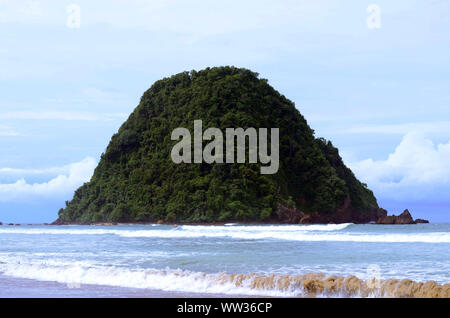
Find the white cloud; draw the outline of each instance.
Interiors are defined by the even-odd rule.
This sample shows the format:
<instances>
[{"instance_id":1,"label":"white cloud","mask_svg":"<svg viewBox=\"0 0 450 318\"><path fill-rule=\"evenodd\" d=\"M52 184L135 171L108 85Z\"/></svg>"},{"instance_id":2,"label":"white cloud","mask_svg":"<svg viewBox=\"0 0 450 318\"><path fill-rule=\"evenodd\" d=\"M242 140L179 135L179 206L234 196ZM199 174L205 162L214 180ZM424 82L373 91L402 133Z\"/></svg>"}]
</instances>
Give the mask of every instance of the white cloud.
<instances>
[{"instance_id":1,"label":"white cloud","mask_svg":"<svg viewBox=\"0 0 450 318\"><path fill-rule=\"evenodd\" d=\"M0 168L0 176L4 175L13 176L20 176L43 175L53 175L66 174L70 173L70 171L71 165L65 165L67 166L57 167L53 167L40 169L24 168Z\"/></svg>"},{"instance_id":2,"label":"white cloud","mask_svg":"<svg viewBox=\"0 0 450 318\"><path fill-rule=\"evenodd\" d=\"M45 13L42 7L40 2L35 0L20 1L8 0L0 0L0 22L26 22L31 23L41 21L46 17Z\"/></svg>"},{"instance_id":3,"label":"white cloud","mask_svg":"<svg viewBox=\"0 0 450 318\"><path fill-rule=\"evenodd\" d=\"M92 105L93 103L98 104L107 104L109 107L122 105L127 102L125 101L126 97L123 93L117 91L109 90L105 90L93 87L83 88L78 94L77 92L76 97L68 98L47 98L43 101L47 104L49 103L58 104L79 104Z\"/></svg>"},{"instance_id":4,"label":"white cloud","mask_svg":"<svg viewBox=\"0 0 450 318\"><path fill-rule=\"evenodd\" d=\"M59 111L39 111L41 112L33 111L13 111L7 112L0 113L0 119L21 119L44 120L66 120L70 121L74 120L83 121L107 121L126 118L127 115L123 113L111 113L103 114L88 112L81 112ZM0 129L1 132L1 126Z\"/></svg>"},{"instance_id":5,"label":"white cloud","mask_svg":"<svg viewBox=\"0 0 450 318\"><path fill-rule=\"evenodd\" d=\"M428 134L429 133L441 133L450 134L450 121L434 121L432 122L428 122L406 123L401 124L381 125L373 125L359 126L353 127L340 131L340 133L355 133L359 134L364 133L387 134L407 134L413 132Z\"/></svg>"},{"instance_id":6,"label":"white cloud","mask_svg":"<svg viewBox=\"0 0 450 318\"><path fill-rule=\"evenodd\" d=\"M67 174L61 174L47 182L43 183L37 183L29 184L23 177L13 184L0 184L0 202L25 202L29 200L35 199L64 197L69 198L77 188L85 182L89 181L97 164L95 159L88 157L81 161L67 166L68 168ZM62 168L52 168L53 171Z\"/></svg>"},{"instance_id":7,"label":"white cloud","mask_svg":"<svg viewBox=\"0 0 450 318\"><path fill-rule=\"evenodd\" d=\"M108 91L96 88L90 87L91 88L87 88L83 89L81 93L83 97L84 97L86 101L92 103L92 102L102 104L112 104L117 103L117 101L122 99L122 101L124 97L121 93L112 91Z\"/></svg>"},{"instance_id":8,"label":"white cloud","mask_svg":"<svg viewBox=\"0 0 450 318\"><path fill-rule=\"evenodd\" d=\"M416 201L421 200L432 202L445 202L450 201L450 142L436 145L430 140L418 133L407 133L399 145L391 155L385 160L376 161L369 159L354 163L349 165L360 180L368 184L369 188L373 189L377 197L384 199Z\"/></svg>"},{"instance_id":9,"label":"white cloud","mask_svg":"<svg viewBox=\"0 0 450 318\"><path fill-rule=\"evenodd\" d=\"M318 29L335 34L340 32L342 26L346 26L343 31L350 34L360 33L368 30L365 26L367 14L366 9L368 4L362 5L356 1L340 2L329 0L286 0L282 1L260 0L252 0L242 1L238 0L218 1L194 0L189 1L179 0L136 0L94 1L78 0L73 2L81 7L81 25L106 24L121 28L144 28L153 30L202 35L213 35L250 30L271 29L281 26L287 26L292 29ZM425 29L422 25L445 23L448 18L445 14L449 7L446 1L430 3L421 1L403 0L396 1L378 0L383 12L383 16L387 21L398 20L405 30L414 26L414 36L421 36ZM64 27L68 15L66 8L71 2L30 0L26 1L8 0L0 0L0 23L33 23L59 25ZM403 22L415 21L414 25L404 23ZM403 42L408 40L403 32ZM441 17L435 13L440 13ZM392 28L392 23L388 25Z\"/></svg>"},{"instance_id":10,"label":"white cloud","mask_svg":"<svg viewBox=\"0 0 450 318\"><path fill-rule=\"evenodd\" d=\"M332 1L320 1L320 2L305 0L287 0L282 4L275 1L263 0L239 1L240 0L216 1L194 0L190 1L176 0L157 0L147 1L143 0L89 1L78 0L74 2L81 7L81 25L107 24L122 28L143 28L159 31L163 30L182 33L193 33L205 35L209 35L233 32L252 29L269 28L275 25L306 25L313 23L317 26L321 25L323 19L331 15L340 6ZM69 3L65 4L58 1L45 1L47 2L2 0L0 4L4 12L0 12L0 22L7 23L15 22L24 23L57 24L63 26L67 16L66 7ZM364 16L364 10L360 12Z\"/></svg>"},{"instance_id":11,"label":"white cloud","mask_svg":"<svg viewBox=\"0 0 450 318\"><path fill-rule=\"evenodd\" d=\"M0 136L19 136L20 134L11 128L12 127L0 125Z\"/></svg>"}]
</instances>

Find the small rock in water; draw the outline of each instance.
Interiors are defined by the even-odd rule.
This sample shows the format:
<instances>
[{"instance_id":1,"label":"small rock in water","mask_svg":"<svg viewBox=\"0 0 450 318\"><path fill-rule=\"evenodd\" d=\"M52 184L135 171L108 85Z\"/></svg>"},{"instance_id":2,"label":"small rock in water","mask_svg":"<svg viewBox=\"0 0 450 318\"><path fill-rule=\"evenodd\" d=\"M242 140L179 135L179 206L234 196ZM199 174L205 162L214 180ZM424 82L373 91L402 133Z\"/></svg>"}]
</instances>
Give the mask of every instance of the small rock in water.
<instances>
[{"instance_id":1,"label":"small rock in water","mask_svg":"<svg viewBox=\"0 0 450 318\"><path fill-rule=\"evenodd\" d=\"M376 223L379 224L408 224L425 223L429 223L429 221L421 219L414 220L411 215L408 209L406 209L403 213L397 216L393 215L389 216L385 216L378 219Z\"/></svg>"}]
</instances>

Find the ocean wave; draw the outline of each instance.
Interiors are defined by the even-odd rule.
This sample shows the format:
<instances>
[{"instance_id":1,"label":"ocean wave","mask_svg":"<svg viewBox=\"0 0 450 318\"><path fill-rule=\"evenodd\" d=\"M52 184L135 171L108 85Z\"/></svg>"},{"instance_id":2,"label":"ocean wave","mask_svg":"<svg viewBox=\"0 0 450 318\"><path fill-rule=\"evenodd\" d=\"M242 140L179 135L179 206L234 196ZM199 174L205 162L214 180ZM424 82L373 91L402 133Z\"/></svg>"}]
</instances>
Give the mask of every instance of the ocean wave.
<instances>
[{"instance_id":1,"label":"ocean wave","mask_svg":"<svg viewBox=\"0 0 450 318\"><path fill-rule=\"evenodd\" d=\"M209 231L125 231L116 234L125 237L169 238L219 238L226 237L236 239L254 240L271 239L294 241L298 241L321 242L325 241L334 242L357 242L390 243L450 243L450 233L391 234L343 233L328 233L324 234L312 233L303 233L300 231L274 231L266 230L257 232L253 231L249 232L245 231L215 231L211 230Z\"/></svg>"},{"instance_id":2,"label":"ocean wave","mask_svg":"<svg viewBox=\"0 0 450 318\"><path fill-rule=\"evenodd\" d=\"M19 228L4 228L0 229L0 234L24 234L37 235L41 234L56 235L98 235L115 234L123 231L119 230L95 229L94 228L86 229L81 229L59 228L30 228L23 227Z\"/></svg>"},{"instance_id":3,"label":"ocean wave","mask_svg":"<svg viewBox=\"0 0 450 318\"><path fill-rule=\"evenodd\" d=\"M21 263L8 262L0 265L2 273L9 276L70 284L90 284L137 288L157 289L167 291L212 294L272 296L277 297L434 297L450 297L450 284L440 285L435 282L416 282L409 280L398 280L394 279L378 280L374 278L363 280L354 276L328 276L324 274L283 275L277 274L268 275L253 273L245 274L212 273L196 272L184 270L134 269L116 267L94 266L82 262L69 264L55 262L45 263Z\"/></svg>"},{"instance_id":4,"label":"ocean wave","mask_svg":"<svg viewBox=\"0 0 450 318\"><path fill-rule=\"evenodd\" d=\"M301 231L337 231L342 230L348 227L354 223L333 224L301 225L265 225L261 226L255 225L239 225L235 223L230 223L223 226L197 225L183 225L179 226L184 230L195 231L235 231L256 232L265 231L278 232Z\"/></svg>"},{"instance_id":5,"label":"ocean wave","mask_svg":"<svg viewBox=\"0 0 450 318\"><path fill-rule=\"evenodd\" d=\"M326 241L331 242L406 243L450 243L450 232L409 233L377 232L372 233L368 232L345 231L351 224L331 225L284 225L262 226L218 226L184 225L176 227L166 227L162 229L160 227L145 229L129 229L125 227L115 229L107 228L103 229L95 228L75 228L65 227L59 228L55 227L51 228L0 228L0 234L27 234L34 235L38 234L57 235L112 235L131 238L156 238L179 239L214 238L225 238L247 240L260 240L269 239L295 241L318 242Z\"/></svg>"}]
</instances>

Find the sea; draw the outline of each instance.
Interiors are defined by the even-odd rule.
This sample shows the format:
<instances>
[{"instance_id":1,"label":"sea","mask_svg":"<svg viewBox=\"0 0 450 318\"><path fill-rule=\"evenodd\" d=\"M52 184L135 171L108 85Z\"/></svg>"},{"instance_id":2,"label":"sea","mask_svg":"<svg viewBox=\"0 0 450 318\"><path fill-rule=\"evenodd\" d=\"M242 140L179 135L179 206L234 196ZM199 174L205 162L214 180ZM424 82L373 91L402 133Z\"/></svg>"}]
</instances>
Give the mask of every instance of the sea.
<instances>
[{"instance_id":1,"label":"sea","mask_svg":"<svg viewBox=\"0 0 450 318\"><path fill-rule=\"evenodd\" d=\"M450 266L450 224L380 225L371 224L287 225L244 225L231 223L223 225L160 225L156 224L103 226L97 225L70 225L56 226L42 225L0 226L0 297L396 297L409 296L425 286L434 290L450 289Z\"/></svg>"}]
</instances>

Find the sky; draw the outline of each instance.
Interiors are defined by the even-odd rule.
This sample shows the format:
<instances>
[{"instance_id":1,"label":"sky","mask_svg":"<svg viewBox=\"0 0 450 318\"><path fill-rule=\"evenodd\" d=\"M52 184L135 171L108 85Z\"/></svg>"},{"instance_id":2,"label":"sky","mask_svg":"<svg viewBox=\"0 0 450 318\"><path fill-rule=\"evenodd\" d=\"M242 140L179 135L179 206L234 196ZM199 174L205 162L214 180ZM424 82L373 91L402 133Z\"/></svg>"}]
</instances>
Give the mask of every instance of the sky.
<instances>
[{"instance_id":1,"label":"sky","mask_svg":"<svg viewBox=\"0 0 450 318\"><path fill-rule=\"evenodd\" d=\"M369 0L336 1L332 0L279 0L214 1L196 0L37 1L0 0L0 222L37 223L55 221L58 211L80 185L89 180L110 139L138 103L142 95L156 80L184 71L224 65L244 67L256 72L295 104L319 137L331 140L355 175L373 190L381 207L396 215L408 207L414 218L426 218L433 222L450 222L450 3L446 0Z\"/></svg>"}]
</instances>

